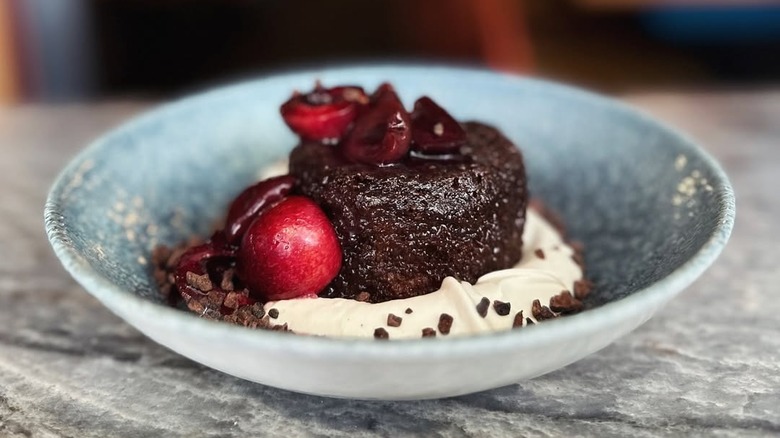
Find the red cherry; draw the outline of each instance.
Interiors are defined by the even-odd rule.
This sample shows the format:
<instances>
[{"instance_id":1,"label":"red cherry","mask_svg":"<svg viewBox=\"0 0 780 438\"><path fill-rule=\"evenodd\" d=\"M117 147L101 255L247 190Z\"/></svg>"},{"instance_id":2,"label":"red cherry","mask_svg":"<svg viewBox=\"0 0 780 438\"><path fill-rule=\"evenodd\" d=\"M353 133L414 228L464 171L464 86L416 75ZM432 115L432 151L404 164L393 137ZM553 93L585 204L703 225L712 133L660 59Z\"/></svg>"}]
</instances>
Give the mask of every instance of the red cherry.
<instances>
[{"instance_id":1,"label":"red cherry","mask_svg":"<svg viewBox=\"0 0 780 438\"><path fill-rule=\"evenodd\" d=\"M252 293L263 297L267 300L281 300L318 295L338 273L342 262L342 252L333 226L319 206L310 199L302 196L290 196L261 214L251 223L243 237L238 253L237 267L239 277Z\"/></svg>"},{"instance_id":2,"label":"red cherry","mask_svg":"<svg viewBox=\"0 0 780 438\"><path fill-rule=\"evenodd\" d=\"M323 87L318 83L310 93L294 95L282 105L280 110L285 123L296 133L306 140L310 140L334 143L341 139L350 125L355 120L360 108L368 102L368 98L362 88L351 86L344 86L327 89Z\"/></svg>"},{"instance_id":3,"label":"red cherry","mask_svg":"<svg viewBox=\"0 0 780 438\"><path fill-rule=\"evenodd\" d=\"M354 127L342 144L342 153L350 161L367 164L382 165L389 164L399 161L407 155L411 140L411 119L394 90L389 84L382 84L372 96L372 101L367 111L356 119Z\"/></svg>"},{"instance_id":4,"label":"red cherry","mask_svg":"<svg viewBox=\"0 0 780 438\"><path fill-rule=\"evenodd\" d=\"M174 276L177 289L182 296L191 297L204 294L202 292L190 286L187 281L187 273L190 272L197 275L209 275L208 263L213 261L229 263L235 255L233 251L220 243L213 240L197 246L191 247L184 252L180 258L175 269ZM218 288L217 292L225 293ZM215 233L215 240L219 240Z\"/></svg>"},{"instance_id":5,"label":"red cherry","mask_svg":"<svg viewBox=\"0 0 780 438\"><path fill-rule=\"evenodd\" d=\"M294 177L287 175L283 175L258 182L254 185L249 187L236 197L230 206L225 225L225 237L230 244L237 244L240 240L252 219L264 209L277 202L289 194L295 182Z\"/></svg>"},{"instance_id":6,"label":"red cherry","mask_svg":"<svg viewBox=\"0 0 780 438\"><path fill-rule=\"evenodd\" d=\"M451 154L458 153L460 147L466 143L466 134L464 129L449 113L438 105L426 95L416 101L411 115L413 140L412 149L427 154Z\"/></svg>"}]
</instances>

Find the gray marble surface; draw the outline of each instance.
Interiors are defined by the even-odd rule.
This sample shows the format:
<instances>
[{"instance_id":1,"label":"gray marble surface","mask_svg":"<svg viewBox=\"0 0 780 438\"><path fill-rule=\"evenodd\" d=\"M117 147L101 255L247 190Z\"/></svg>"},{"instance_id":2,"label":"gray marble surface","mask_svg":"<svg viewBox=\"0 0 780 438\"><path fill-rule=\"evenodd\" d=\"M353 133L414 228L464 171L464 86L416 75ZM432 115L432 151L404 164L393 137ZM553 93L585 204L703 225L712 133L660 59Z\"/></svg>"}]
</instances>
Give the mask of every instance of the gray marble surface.
<instances>
[{"instance_id":1,"label":"gray marble surface","mask_svg":"<svg viewBox=\"0 0 780 438\"><path fill-rule=\"evenodd\" d=\"M373 402L338 400L301 395L246 382L200 366L152 342L111 314L70 279L52 253L43 232L42 213L45 195L58 170L91 138L145 108L146 104L118 103L56 107L31 106L0 109L0 357L0 437L211 436L403 436L416 435L454 437L513 436L780 436L780 265L777 254L780 249L780 91L650 94L626 96L627 100L692 133L722 162L736 189L738 210L733 238L716 265L653 320L606 349L561 370L533 380L487 392L443 400L411 402Z\"/></svg>"}]
</instances>

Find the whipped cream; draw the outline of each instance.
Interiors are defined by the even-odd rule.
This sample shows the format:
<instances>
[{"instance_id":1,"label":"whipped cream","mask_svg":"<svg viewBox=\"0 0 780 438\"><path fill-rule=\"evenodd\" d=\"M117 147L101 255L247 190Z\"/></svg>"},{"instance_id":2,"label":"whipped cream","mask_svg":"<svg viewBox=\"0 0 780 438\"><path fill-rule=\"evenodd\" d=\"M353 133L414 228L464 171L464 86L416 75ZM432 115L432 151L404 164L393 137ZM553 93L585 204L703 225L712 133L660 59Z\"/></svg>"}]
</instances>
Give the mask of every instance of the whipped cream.
<instances>
[{"instance_id":1,"label":"whipped cream","mask_svg":"<svg viewBox=\"0 0 780 438\"><path fill-rule=\"evenodd\" d=\"M573 259L574 250L566 244L558 231L536 211L529 207L523 237L524 244L522 260L512 268L492 272L480 277L474 285L449 277L444 279L439 290L422 296L377 303L370 303L338 298L304 298L269 302L264 305L266 312L276 308L279 316L273 320L274 324L287 324L289 329L299 334L306 334L339 337L355 337L374 338L376 328L382 328L387 332L389 339L420 338L424 329L436 330L436 336L444 336L438 329L441 314L452 316L448 337L511 329L517 313L522 311L524 317L536 322L532 312L532 302L537 299L544 305L548 305L550 298L564 291L573 291L574 282L583 278L582 269ZM500 315L494 307L495 300L510 305L507 315ZM490 303L484 318L477 310L477 305L486 297ZM402 319L397 327L388 325L389 314ZM273 171L284 173L286 166L276 164ZM266 169L264 176L272 173Z\"/></svg>"}]
</instances>

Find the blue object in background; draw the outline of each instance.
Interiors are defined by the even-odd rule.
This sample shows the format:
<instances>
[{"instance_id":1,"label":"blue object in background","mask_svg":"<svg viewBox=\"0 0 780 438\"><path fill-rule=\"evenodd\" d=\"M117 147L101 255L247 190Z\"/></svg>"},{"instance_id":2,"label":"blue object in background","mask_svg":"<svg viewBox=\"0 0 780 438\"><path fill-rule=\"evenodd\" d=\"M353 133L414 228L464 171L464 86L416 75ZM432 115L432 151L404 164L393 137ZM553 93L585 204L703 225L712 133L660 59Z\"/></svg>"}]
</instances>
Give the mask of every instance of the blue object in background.
<instances>
[{"instance_id":1,"label":"blue object in background","mask_svg":"<svg viewBox=\"0 0 780 438\"><path fill-rule=\"evenodd\" d=\"M685 6L654 8L643 12L640 19L650 33L657 37L671 42L696 44L703 43L724 44L757 43L771 41L780 41L780 5L765 5L761 6L718 7L710 6Z\"/></svg>"},{"instance_id":2,"label":"blue object in background","mask_svg":"<svg viewBox=\"0 0 780 438\"><path fill-rule=\"evenodd\" d=\"M27 42L24 70L27 72L27 91L33 99L41 101L58 102L83 100L93 95L97 87L94 61L95 57L91 24L85 0L54 1L48 0L26 0L19 3L19 10L23 40Z\"/></svg>"}]
</instances>

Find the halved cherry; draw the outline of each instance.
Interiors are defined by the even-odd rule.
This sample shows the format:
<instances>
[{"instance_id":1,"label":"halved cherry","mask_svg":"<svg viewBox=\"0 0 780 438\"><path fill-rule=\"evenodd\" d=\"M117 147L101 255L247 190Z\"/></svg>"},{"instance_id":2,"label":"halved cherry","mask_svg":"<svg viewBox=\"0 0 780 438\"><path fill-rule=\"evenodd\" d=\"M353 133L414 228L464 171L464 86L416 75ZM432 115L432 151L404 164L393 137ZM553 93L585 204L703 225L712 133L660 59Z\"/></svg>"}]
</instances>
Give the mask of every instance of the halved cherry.
<instances>
[{"instance_id":1,"label":"halved cherry","mask_svg":"<svg viewBox=\"0 0 780 438\"><path fill-rule=\"evenodd\" d=\"M466 142L466 134L464 129L453 117L430 98L426 96L416 100L411 116L412 124L412 150L421 152L425 154L455 154Z\"/></svg>"},{"instance_id":2,"label":"halved cherry","mask_svg":"<svg viewBox=\"0 0 780 438\"><path fill-rule=\"evenodd\" d=\"M220 260L226 263L234 263L235 253L226 246L212 240L204 244L189 248L180 258L174 272L175 283L178 290L183 296L192 297L196 295L203 295L203 292L191 286L187 280L187 274L190 273L200 276L209 275L208 264L210 262Z\"/></svg>"},{"instance_id":3,"label":"halved cherry","mask_svg":"<svg viewBox=\"0 0 780 438\"><path fill-rule=\"evenodd\" d=\"M305 94L296 93L280 107L281 114L286 124L296 133L306 140L322 141L328 143L334 143L341 139L358 114L359 108L368 102L368 98L363 89L355 86L342 86L328 89L317 83L314 90Z\"/></svg>"},{"instance_id":4,"label":"halved cherry","mask_svg":"<svg viewBox=\"0 0 780 438\"><path fill-rule=\"evenodd\" d=\"M365 164L384 165L399 161L407 155L411 141L411 119L394 90L389 84L382 84L373 95L369 107L355 121L354 127L342 143L342 153L348 160Z\"/></svg>"},{"instance_id":5,"label":"halved cherry","mask_svg":"<svg viewBox=\"0 0 780 438\"><path fill-rule=\"evenodd\" d=\"M281 200L289 194L296 180L290 175L283 175L258 182L258 183L246 189L234 199L230 206L225 225L225 237L230 244L238 244L243 234L257 214L266 208Z\"/></svg>"}]
</instances>

